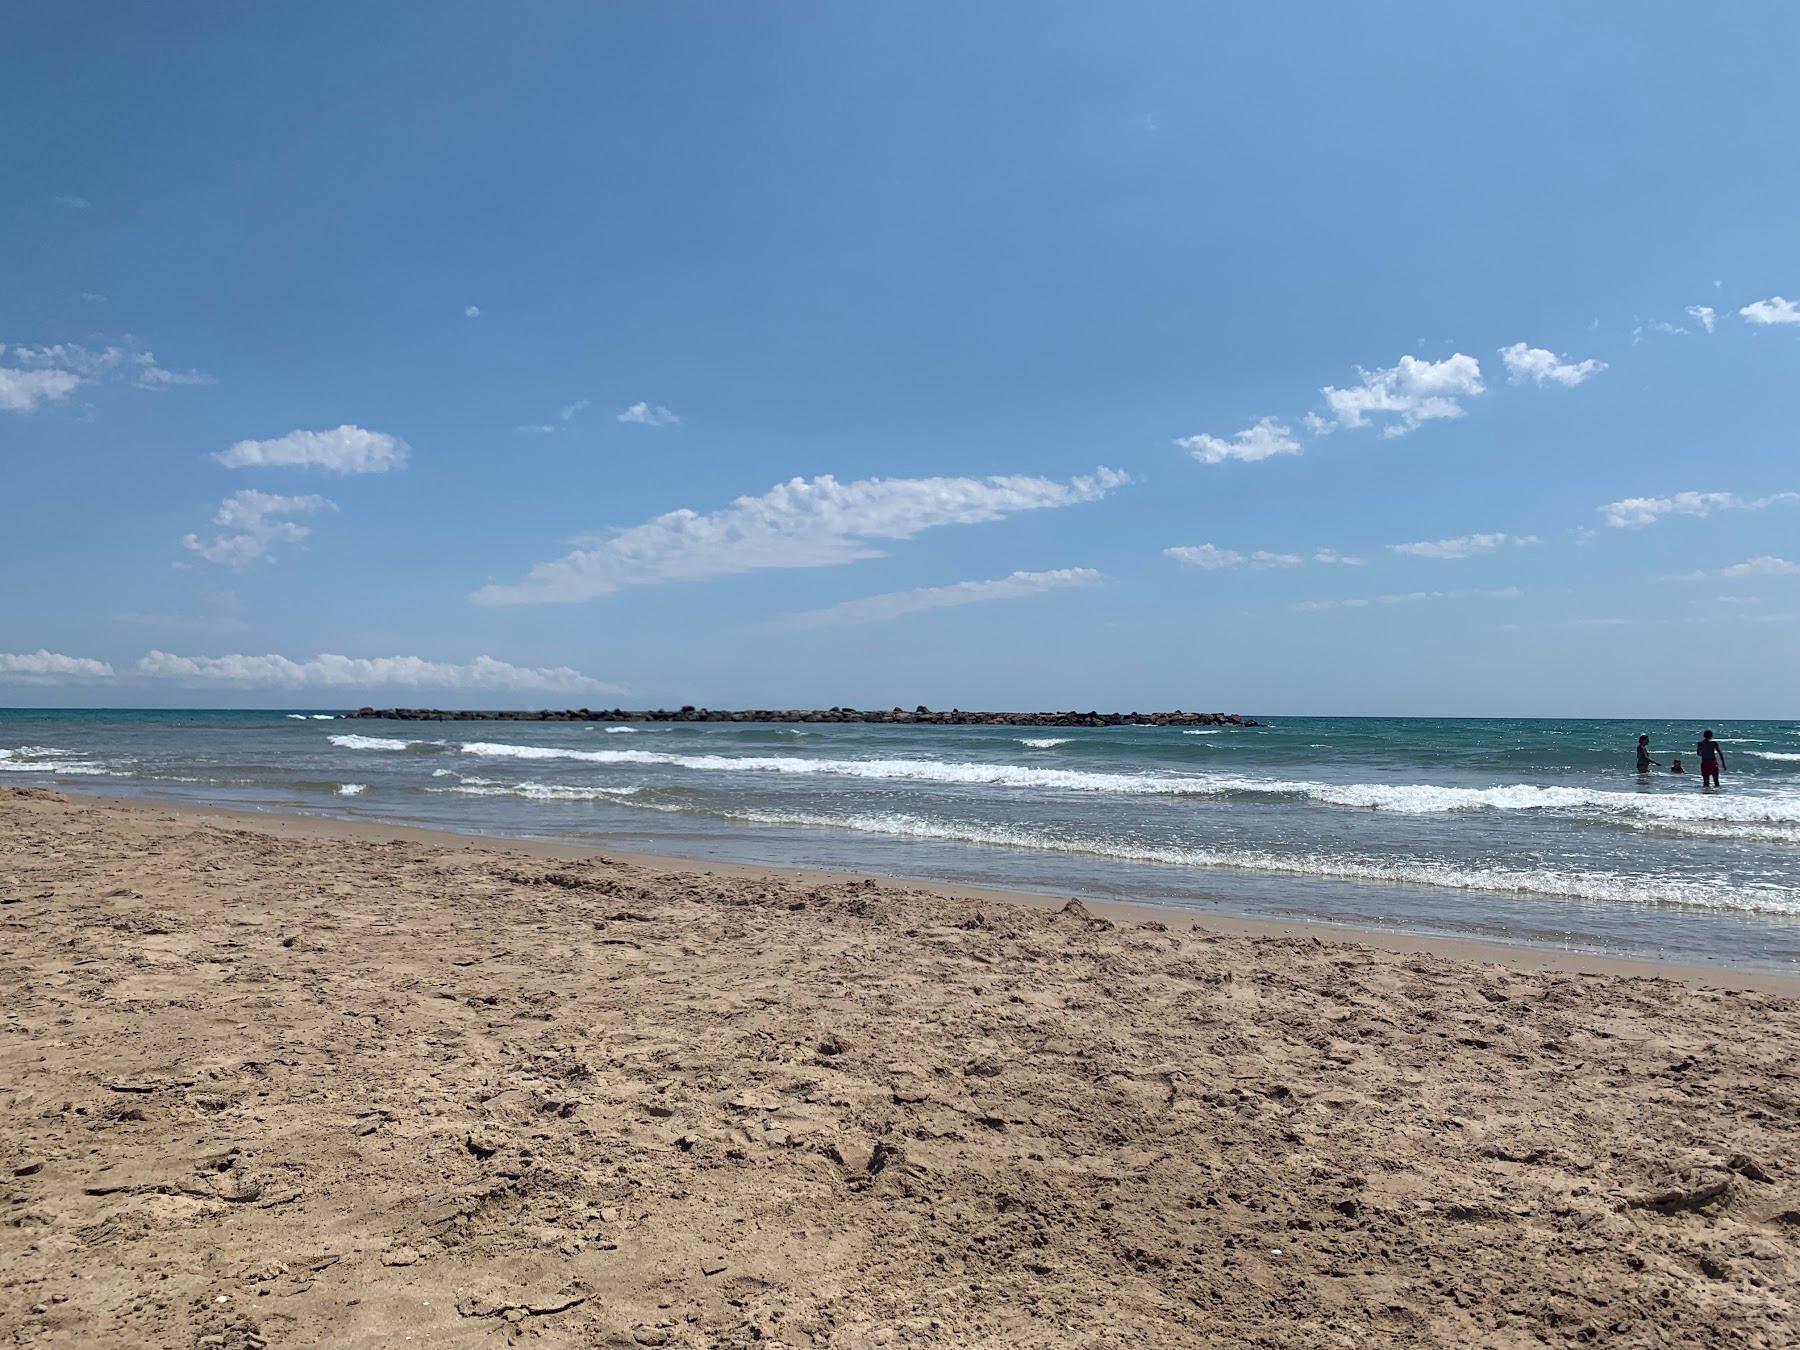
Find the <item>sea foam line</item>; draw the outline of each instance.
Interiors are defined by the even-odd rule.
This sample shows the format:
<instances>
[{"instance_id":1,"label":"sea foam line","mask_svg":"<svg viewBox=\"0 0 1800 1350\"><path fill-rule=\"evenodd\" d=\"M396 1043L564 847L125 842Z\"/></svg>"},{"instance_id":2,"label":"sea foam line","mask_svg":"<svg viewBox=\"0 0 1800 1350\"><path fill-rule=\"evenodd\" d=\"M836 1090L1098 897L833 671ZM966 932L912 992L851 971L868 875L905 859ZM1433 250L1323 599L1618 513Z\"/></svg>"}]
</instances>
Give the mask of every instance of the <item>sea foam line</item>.
<instances>
[{"instance_id":1,"label":"sea foam line","mask_svg":"<svg viewBox=\"0 0 1800 1350\"><path fill-rule=\"evenodd\" d=\"M975 843L1184 867L1221 868L1319 878L1534 895L1608 903L1637 903L1786 915L1800 914L1800 891L1787 887L1637 878L1605 873L1571 873L1425 861L1403 861L1312 852L1281 854L1252 850L1159 846L1088 839L1067 834L957 822L941 822L902 813L869 814L835 817L760 811L726 812L727 818L765 825L833 828L950 842Z\"/></svg>"},{"instance_id":2,"label":"sea foam line","mask_svg":"<svg viewBox=\"0 0 1800 1350\"><path fill-rule=\"evenodd\" d=\"M632 800L642 790L638 784L612 787L563 785L532 782L506 784L483 778L465 777L457 785L448 787L427 787L424 791L484 797L510 797L546 802L610 801L654 811L675 813L685 810L684 806Z\"/></svg>"}]
</instances>

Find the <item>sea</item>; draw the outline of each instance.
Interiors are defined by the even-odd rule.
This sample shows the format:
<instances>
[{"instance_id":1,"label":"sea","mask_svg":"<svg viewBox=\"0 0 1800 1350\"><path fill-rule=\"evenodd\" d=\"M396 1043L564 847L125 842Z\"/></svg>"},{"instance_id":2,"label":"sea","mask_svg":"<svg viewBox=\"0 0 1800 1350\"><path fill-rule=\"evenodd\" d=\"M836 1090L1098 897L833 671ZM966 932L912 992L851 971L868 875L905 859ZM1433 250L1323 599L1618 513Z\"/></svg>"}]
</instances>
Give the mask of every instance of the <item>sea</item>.
<instances>
[{"instance_id":1,"label":"sea","mask_svg":"<svg viewBox=\"0 0 1800 1350\"><path fill-rule=\"evenodd\" d=\"M0 783L394 823L469 833L560 840L689 859L803 867L1124 900L1166 907L1173 921L1221 913L1504 942L1791 974L1800 972L1800 722L1711 723L1730 762L1721 791L1703 790L1692 748L1703 723L1581 720L1265 717L1260 727L1058 729L815 724L346 721L330 709L269 711L0 710ZM1642 731L1664 765L1680 754L1690 773L1635 775L1632 752Z\"/></svg>"}]
</instances>

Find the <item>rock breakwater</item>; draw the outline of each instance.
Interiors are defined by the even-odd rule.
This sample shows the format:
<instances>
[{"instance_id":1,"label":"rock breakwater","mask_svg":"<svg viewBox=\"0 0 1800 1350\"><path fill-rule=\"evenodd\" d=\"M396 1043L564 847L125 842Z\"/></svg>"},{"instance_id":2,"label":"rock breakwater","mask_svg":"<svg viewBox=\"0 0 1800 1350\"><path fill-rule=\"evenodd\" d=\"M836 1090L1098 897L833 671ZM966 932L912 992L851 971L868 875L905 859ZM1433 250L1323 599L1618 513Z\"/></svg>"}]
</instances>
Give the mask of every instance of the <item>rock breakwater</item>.
<instances>
[{"instance_id":1,"label":"rock breakwater","mask_svg":"<svg viewBox=\"0 0 1800 1350\"><path fill-rule=\"evenodd\" d=\"M1030 727L1205 726L1258 727L1256 720L1234 714L1175 710L1171 712L997 712L931 709L920 704L912 709L861 709L853 708L720 710L687 706L674 710L575 709L555 710L458 710L364 707L344 714L345 718L414 721L475 721L628 722L821 723L916 724L938 726L1007 726Z\"/></svg>"}]
</instances>

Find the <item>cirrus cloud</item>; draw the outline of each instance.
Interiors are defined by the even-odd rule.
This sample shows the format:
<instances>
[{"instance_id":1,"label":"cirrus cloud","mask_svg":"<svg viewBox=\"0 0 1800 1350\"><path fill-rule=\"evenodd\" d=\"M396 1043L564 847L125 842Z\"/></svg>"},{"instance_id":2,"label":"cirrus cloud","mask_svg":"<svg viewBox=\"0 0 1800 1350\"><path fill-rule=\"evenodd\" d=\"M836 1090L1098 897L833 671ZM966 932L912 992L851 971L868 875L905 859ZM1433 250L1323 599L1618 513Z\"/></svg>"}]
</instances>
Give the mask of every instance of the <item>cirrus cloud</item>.
<instances>
[{"instance_id":1,"label":"cirrus cloud","mask_svg":"<svg viewBox=\"0 0 1800 1350\"><path fill-rule=\"evenodd\" d=\"M1379 606L1385 607L1435 601L1481 599L1513 599L1522 597L1524 593L1518 586L1492 589L1470 590L1427 590L1362 597L1355 597L1302 601L1290 607L1297 612L1319 612L1338 609L1358 609Z\"/></svg>"},{"instance_id":2,"label":"cirrus cloud","mask_svg":"<svg viewBox=\"0 0 1800 1350\"><path fill-rule=\"evenodd\" d=\"M1104 467L1066 482L1022 475L970 478L868 479L841 484L833 476L794 479L711 512L672 511L533 567L519 583L487 585L471 597L477 604L494 605L578 602L612 594L626 588L772 569L807 568L843 564L883 556L883 543L905 540L936 526L993 522L1024 511L1056 508L1095 501L1130 480L1127 474Z\"/></svg>"},{"instance_id":3,"label":"cirrus cloud","mask_svg":"<svg viewBox=\"0 0 1800 1350\"><path fill-rule=\"evenodd\" d=\"M1761 510L1771 506L1800 500L1800 492L1784 491L1757 498L1744 498L1729 492L1708 492L1684 491L1661 497L1636 497L1617 500L1598 508L1608 526L1614 528L1638 528L1650 525L1667 516L1706 516L1721 510Z\"/></svg>"},{"instance_id":4,"label":"cirrus cloud","mask_svg":"<svg viewBox=\"0 0 1800 1350\"><path fill-rule=\"evenodd\" d=\"M1530 546L1540 542L1536 536L1517 536L1502 532L1490 532L1433 540L1388 545L1389 551L1408 556L1444 560L1459 560L1491 552L1505 545Z\"/></svg>"},{"instance_id":5,"label":"cirrus cloud","mask_svg":"<svg viewBox=\"0 0 1800 1350\"><path fill-rule=\"evenodd\" d=\"M1266 549L1246 553L1207 544L1171 547L1163 550L1164 556L1203 570L1226 570L1242 568L1261 569L1296 567L1310 562L1323 565L1359 566L1364 564L1364 559L1325 548L1314 550L1311 554L1295 553L1277 553Z\"/></svg>"},{"instance_id":6,"label":"cirrus cloud","mask_svg":"<svg viewBox=\"0 0 1800 1350\"><path fill-rule=\"evenodd\" d=\"M1103 574L1092 568L1066 568L1040 572L1016 571L1006 577L992 580L970 581L889 593L847 601L823 609L786 616L772 626L780 628L802 628L883 621L926 610L1023 598L1054 590L1099 585Z\"/></svg>"}]
</instances>

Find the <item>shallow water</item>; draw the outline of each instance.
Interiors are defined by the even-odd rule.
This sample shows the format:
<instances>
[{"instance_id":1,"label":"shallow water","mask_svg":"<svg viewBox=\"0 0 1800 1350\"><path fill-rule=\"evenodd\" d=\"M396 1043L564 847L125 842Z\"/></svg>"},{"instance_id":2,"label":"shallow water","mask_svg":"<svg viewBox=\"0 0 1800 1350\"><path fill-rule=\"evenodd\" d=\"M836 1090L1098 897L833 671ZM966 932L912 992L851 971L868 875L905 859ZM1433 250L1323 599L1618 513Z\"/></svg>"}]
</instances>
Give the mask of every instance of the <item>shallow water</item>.
<instances>
[{"instance_id":1,"label":"shallow water","mask_svg":"<svg viewBox=\"0 0 1800 1350\"><path fill-rule=\"evenodd\" d=\"M1790 972L1800 968L1800 725L1764 722L1714 724L1731 762L1723 792L1702 791L1698 778L1630 773L1637 732L1650 732L1658 760L1682 753L1691 771L1700 724L1541 720L1275 718L1266 728L952 728L870 725L403 723L340 720L315 712L0 711L0 779L376 819L473 832L567 838L674 855L866 871L1138 900L1192 908L1481 937Z\"/></svg>"}]
</instances>

